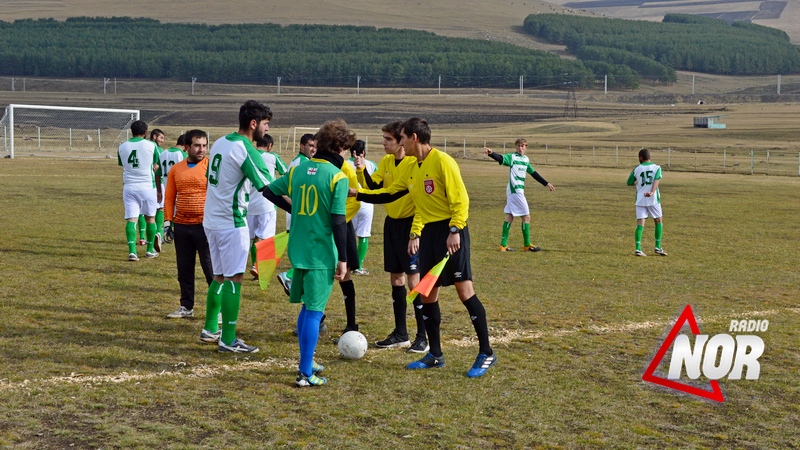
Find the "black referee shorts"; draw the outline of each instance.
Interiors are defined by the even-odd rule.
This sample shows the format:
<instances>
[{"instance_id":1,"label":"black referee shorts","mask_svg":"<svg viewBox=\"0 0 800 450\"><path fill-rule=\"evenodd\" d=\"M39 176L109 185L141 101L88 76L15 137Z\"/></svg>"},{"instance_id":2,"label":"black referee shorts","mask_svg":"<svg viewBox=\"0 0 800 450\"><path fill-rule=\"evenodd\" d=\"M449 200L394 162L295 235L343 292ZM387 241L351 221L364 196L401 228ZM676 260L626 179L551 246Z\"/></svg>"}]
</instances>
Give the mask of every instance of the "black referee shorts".
<instances>
[{"instance_id":1,"label":"black referee shorts","mask_svg":"<svg viewBox=\"0 0 800 450\"><path fill-rule=\"evenodd\" d=\"M450 219L429 223L424 226L420 240L419 255L419 269L423 277L447 255L447 240L450 234ZM467 226L460 231L461 241L460 249L451 256L444 268L441 275L437 281L436 286L449 286L457 282L472 280L470 260L470 240Z\"/></svg>"},{"instance_id":2,"label":"black referee shorts","mask_svg":"<svg viewBox=\"0 0 800 450\"><path fill-rule=\"evenodd\" d=\"M348 262L347 263L348 268L352 270L356 270L359 266L359 262L357 246L357 239L354 226L352 222L347 222L347 236L346 249Z\"/></svg>"},{"instance_id":3,"label":"black referee shorts","mask_svg":"<svg viewBox=\"0 0 800 450\"><path fill-rule=\"evenodd\" d=\"M384 271L391 273L397 273L414 274L419 273L419 268L417 262L417 255L408 256L408 248L409 236L412 228L413 216L401 219L396 219L386 216L384 224Z\"/></svg>"}]
</instances>

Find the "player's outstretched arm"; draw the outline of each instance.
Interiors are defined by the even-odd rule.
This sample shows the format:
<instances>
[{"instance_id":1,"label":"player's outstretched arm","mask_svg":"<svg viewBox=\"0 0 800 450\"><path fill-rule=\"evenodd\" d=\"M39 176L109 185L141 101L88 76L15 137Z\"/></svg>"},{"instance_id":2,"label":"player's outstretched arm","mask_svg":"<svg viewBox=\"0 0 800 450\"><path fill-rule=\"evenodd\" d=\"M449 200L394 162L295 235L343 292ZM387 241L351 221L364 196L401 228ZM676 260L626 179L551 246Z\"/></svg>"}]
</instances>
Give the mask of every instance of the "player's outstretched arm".
<instances>
[{"instance_id":1,"label":"player's outstretched arm","mask_svg":"<svg viewBox=\"0 0 800 450\"><path fill-rule=\"evenodd\" d=\"M534 179L544 186L548 188L551 192L555 190L555 187L550 183L545 180L539 173L534 171L531 175Z\"/></svg>"},{"instance_id":2,"label":"player's outstretched arm","mask_svg":"<svg viewBox=\"0 0 800 450\"><path fill-rule=\"evenodd\" d=\"M272 191L269 187L269 185L266 185L261 192L264 197L271 202L288 213L291 213L292 207L291 203L287 201L285 197L277 194Z\"/></svg>"},{"instance_id":3,"label":"player's outstretched arm","mask_svg":"<svg viewBox=\"0 0 800 450\"><path fill-rule=\"evenodd\" d=\"M494 152L490 149L484 146L484 150L487 156L488 156L497 162L502 165L503 163L503 157L500 155Z\"/></svg>"}]
</instances>

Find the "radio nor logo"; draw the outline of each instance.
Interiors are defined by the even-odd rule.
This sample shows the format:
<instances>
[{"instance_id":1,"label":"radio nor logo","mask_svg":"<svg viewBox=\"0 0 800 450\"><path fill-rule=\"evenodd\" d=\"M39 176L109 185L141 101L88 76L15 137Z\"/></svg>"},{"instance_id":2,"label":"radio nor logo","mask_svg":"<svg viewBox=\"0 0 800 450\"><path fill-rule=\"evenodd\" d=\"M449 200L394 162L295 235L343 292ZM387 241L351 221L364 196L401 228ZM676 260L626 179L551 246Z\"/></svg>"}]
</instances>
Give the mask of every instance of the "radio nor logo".
<instances>
[{"instance_id":1,"label":"radio nor logo","mask_svg":"<svg viewBox=\"0 0 800 450\"><path fill-rule=\"evenodd\" d=\"M644 381L710 400L721 402L725 400L718 381L724 378L731 380L757 380L760 373L760 365L758 358L764 353L764 343L761 337L753 334L738 334L734 337L728 334L702 335L691 307L687 305L677 320L642 376ZM767 320L730 320L729 332L741 333L766 332L770 323ZM656 370L661 364L670 348L672 349L667 377L656 375ZM708 380L709 390L688 383L687 380L697 380L702 376ZM688 324L692 335L681 334L682 328Z\"/></svg>"}]
</instances>

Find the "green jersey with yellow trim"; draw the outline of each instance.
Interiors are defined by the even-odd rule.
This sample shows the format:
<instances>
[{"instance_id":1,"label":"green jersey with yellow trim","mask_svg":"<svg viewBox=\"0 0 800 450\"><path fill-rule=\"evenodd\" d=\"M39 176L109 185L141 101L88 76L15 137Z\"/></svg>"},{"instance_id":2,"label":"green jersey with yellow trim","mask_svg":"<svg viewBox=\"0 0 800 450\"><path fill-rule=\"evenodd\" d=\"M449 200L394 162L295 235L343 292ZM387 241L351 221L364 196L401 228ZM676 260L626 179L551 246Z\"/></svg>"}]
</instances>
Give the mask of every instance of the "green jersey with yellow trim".
<instances>
[{"instance_id":1,"label":"green jersey with yellow trim","mask_svg":"<svg viewBox=\"0 0 800 450\"><path fill-rule=\"evenodd\" d=\"M288 174L271 183L268 187L275 195L287 195L292 199L291 230L288 246L288 254L293 266L300 269L336 269L338 255L332 232L332 214L345 215L348 192L348 179L341 170L329 162L321 159L314 158L290 169Z\"/></svg>"}]
</instances>

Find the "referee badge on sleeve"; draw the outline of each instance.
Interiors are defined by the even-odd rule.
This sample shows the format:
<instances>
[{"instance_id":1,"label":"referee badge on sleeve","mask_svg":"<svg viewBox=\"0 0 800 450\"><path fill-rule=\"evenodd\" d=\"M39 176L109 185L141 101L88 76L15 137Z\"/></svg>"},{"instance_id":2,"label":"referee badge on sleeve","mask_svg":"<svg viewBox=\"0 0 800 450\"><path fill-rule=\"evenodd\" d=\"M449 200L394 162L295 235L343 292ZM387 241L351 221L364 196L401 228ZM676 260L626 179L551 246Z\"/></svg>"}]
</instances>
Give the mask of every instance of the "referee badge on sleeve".
<instances>
[{"instance_id":1,"label":"referee badge on sleeve","mask_svg":"<svg viewBox=\"0 0 800 450\"><path fill-rule=\"evenodd\" d=\"M427 194L431 194L435 191L434 180L432 179L427 179L425 180L424 181L424 189L426 193Z\"/></svg>"}]
</instances>

